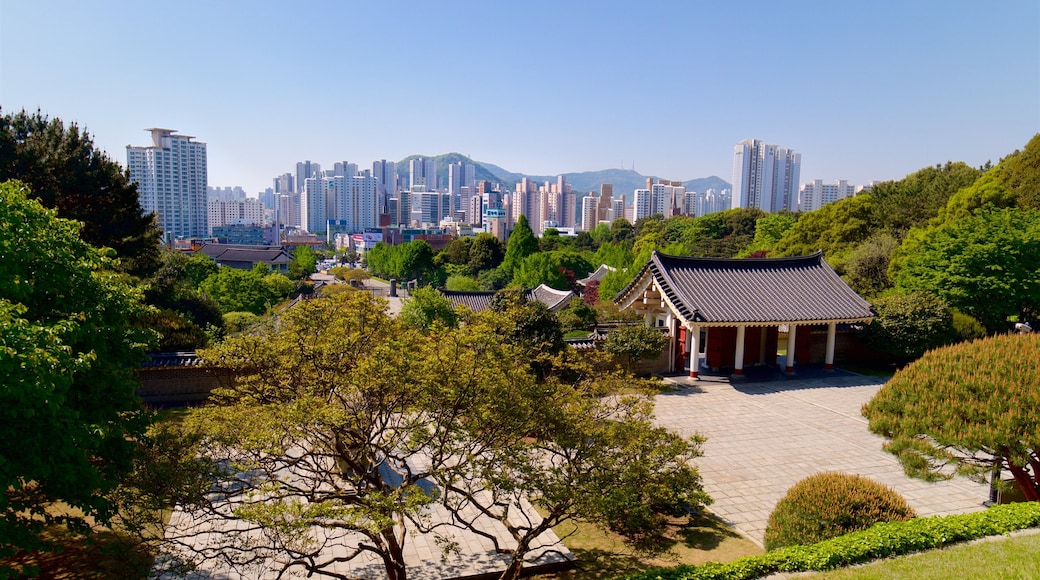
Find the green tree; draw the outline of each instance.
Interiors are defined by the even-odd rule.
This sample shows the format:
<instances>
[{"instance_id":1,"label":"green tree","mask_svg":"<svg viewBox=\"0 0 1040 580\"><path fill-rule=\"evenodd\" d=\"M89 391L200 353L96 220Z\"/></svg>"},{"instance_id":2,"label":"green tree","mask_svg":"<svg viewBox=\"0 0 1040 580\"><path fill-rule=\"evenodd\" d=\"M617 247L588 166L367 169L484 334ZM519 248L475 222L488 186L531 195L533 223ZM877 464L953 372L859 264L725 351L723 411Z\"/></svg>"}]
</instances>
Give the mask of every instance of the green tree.
<instances>
[{"instance_id":1,"label":"green tree","mask_svg":"<svg viewBox=\"0 0 1040 580\"><path fill-rule=\"evenodd\" d=\"M139 202L136 185L130 183L126 172L121 166L95 147L91 135L73 123L67 126L59 119L50 119L38 111L32 115L24 111L0 115L0 182L15 178L25 183L45 207L56 209L59 217L82 221L81 238L92 246L113 248L120 260L119 268L137 275L147 275L157 267L160 233L153 215L144 213Z\"/></svg>"},{"instance_id":2,"label":"green tree","mask_svg":"<svg viewBox=\"0 0 1040 580\"><path fill-rule=\"evenodd\" d=\"M999 210L982 211L974 215L916 232L904 241L890 268L890 274L898 288L905 291L924 290L938 296L955 309L975 317L992 333L1006 329L1008 316L1040 312L1040 263L1036 258L1040 253L1040 210L1010 208Z\"/></svg>"},{"instance_id":3,"label":"green tree","mask_svg":"<svg viewBox=\"0 0 1040 580\"><path fill-rule=\"evenodd\" d=\"M414 240L394 248L400 253L399 271L401 279L407 280L412 279L418 280L420 284L430 284L438 281L437 269L434 263L434 256L432 248L426 240Z\"/></svg>"},{"instance_id":4,"label":"green tree","mask_svg":"<svg viewBox=\"0 0 1040 580\"><path fill-rule=\"evenodd\" d=\"M891 256L899 246L899 242L889 233L883 231L874 235L855 247L850 253L844 267L844 279L857 293L869 297L876 296L891 288L893 284L888 274Z\"/></svg>"},{"instance_id":5,"label":"green tree","mask_svg":"<svg viewBox=\"0 0 1040 580\"><path fill-rule=\"evenodd\" d=\"M451 275L446 279L445 286L446 289L452 291L481 291L480 283L475 278L459 275Z\"/></svg>"},{"instance_id":6,"label":"green tree","mask_svg":"<svg viewBox=\"0 0 1040 580\"><path fill-rule=\"evenodd\" d=\"M595 310L580 297L573 297L567 307L557 315L564 333L579 330L590 330L596 324L597 318L597 314Z\"/></svg>"},{"instance_id":7,"label":"green tree","mask_svg":"<svg viewBox=\"0 0 1040 580\"><path fill-rule=\"evenodd\" d=\"M610 227L610 240L616 243L621 242L635 240L635 228L628 220L622 217L618 217L613 220Z\"/></svg>"},{"instance_id":8,"label":"green tree","mask_svg":"<svg viewBox=\"0 0 1040 580\"><path fill-rule=\"evenodd\" d=\"M442 251L437 254L435 259L438 266L442 266L445 264L452 264L464 266L468 265L470 261L470 250L475 238L465 237L460 237L452 240Z\"/></svg>"},{"instance_id":9,"label":"green tree","mask_svg":"<svg viewBox=\"0 0 1040 580\"><path fill-rule=\"evenodd\" d=\"M534 288L542 283L559 290L569 290L574 280L568 278L568 272L571 278L580 278L586 276L593 269L591 264L581 255L573 252L565 251L555 251L551 252L541 252L530 255L520 262L518 267L514 269L513 284L527 288Z\"/></svg>"},{"instance_id":10,"label":"green tree","mask_svg":"<svg viewBox=\"0 0 1040 580\"><path fill-rule=\"evenodd\" d=\"M999 335L933 350L895 374L862 410L872 431L890 439L884 449L897 456L909 475L929 479L950 478L954 472L982 481L996 468L1008 469L1029 501L1040 501L1038 482L1040 471L1040 418L1035 411L1040 405L1040 391L1035 378L1040 376L1040 333L1021 335Z\"/></svg>"},{"instance_id":11,"label":"green tree","mask_svg":"<svg viewBox=\"0 0 1040 580\"><path fill-rule=\"evenodd\" d=\"M1017 206L1040 209L1040 134L1035 134L1021 151L1016 151L1000 162L996 168L1001 182L1017 199Z\"/></svg>"},{"instance_id":12,"label":"green tree","mask_svg":"<svg viewBox=\"0 0 1040 580\"><path fill-rule=\"evenodd\" d=\"M631 362L635 362L660 355L667 342L667 337L660 331L644 324L632 324L620 327L609 333L604 345L604 350L614 356L625 357Z\"/></svg>"},{"instance_id":13,"label":"green tree","mask_svg":"<svg viewBox=\"0 0 1040 580\"><path fill-rule=\"evenodd\" d=\"M207 277L217 272L220 266L211 258L202 252L196 252L185 262L183 267L185 276L188 278L193 287L197 288Z\"/></svg>"},{"instance_id":14,"label":"green tree","mask_svg":"<svg viewBox=\"0 0 1040 580\"><path fill-rule=\"evenodd\" d=\"M438 323L451 327L457 326L459 319L458 315L446 297L433 287L424 287L415 290L404 302L399 316L402 321L409 326L421 331L427 331L433 328Z\"/></svg>"},{"instance_id":15,"label":"green tree","mask_svg":"<svg viewBox=\"0 0 1040 580\"><path fill-rule=\"evenodd\" d=\"M287 312L271 335L235 337L202 356L240 374L230 389L216 392L213 406L196 409L184 424L201 441L207 465L248 469L248 478L226 473L229 485L200 484L183 509L195 526L224 526L232 515L261 533L247 546L232 534L206 534L210 556L245 565L258 556L277 555L281 570L322 574L335 558L320 541L307 541L316 525L322 537L345 546L350 559L364 552L381 557L388 579L403 580L409 575L402 553L412 533L427 533L450 540L452 526L471 527L503 548L507 538L487 533L486 517L503 521L517 545L509 547L513 562L502 576L514 579L533 539L548 527L572 517L607 524L643 547L657 546L670 517L684 517L709 501L690 462L699 452L700 439L686 439L653 425L650 401L644 397L609 395L638 386L626 376L599 374L571 359L570 381L553 374L540 384L530 372L528 348L502 339L514 324L508 313L484 312L457 329L439 327L429 334L418 332L386 314L386 304L362 293L350 293L308 301ZM548 513L542 524L523 520L527 490ZM452 514L448 522L439 523L428 516L435 503ZM473 507L485 520L472 521Z\"/></svg>"},{"instance_id":16,"label":"green tree","mask_svg":"<svg viewBox=\"0 0 1040 580\"><path fill-rule=\"evenodd\" d=\"M872 215L867 221L873 228L884 229L900 240L913 227L923 226L936 216L958 190L971 185L982 175L982 171L960 162L923 168L901 180L881 183L874 186L870 194L872 201Z\"/></svg>"},{"instance_id":17,"label":"green tree","mask_svg":"<svg viewBox=\"0 0 1040 580\"><path fill-rule=\"evenodd\" d=\"M471 270L478 274L487 270L497 268L502 262L504 258L506 249L503 243L491 234L485 232L477 235L470 247L468 265Z\"/></svg>"},{"instance_id":18,"label":"green tree","mask_svg":"<svg viewBox=\"0 0 1040 580\"><path fill-rule=\"evenodd\" d=\"M288 270L289 277L296 279L302 279L316 272L318 258L314 251L308 246L298 246L293 252L293 258L289 265Z\"/></svg>"},{"instance_id":19,"label":"green tree","mask_svg":"<svg viewBox=\"0 0 1040 580\"><path fill-rule=\"evenodd\" d=\"M868 194L862 194L825 205L818 210L801 214L797 222L776 244L775 250L771 255L782 256L795 256L811 254L822 249L827 262L841 274L844 270L844 265L853 249L872 235L875 230L872 220L874 216L873 198Z\"/></svg>"},{"instance_id":20,"label":"green tree","mask_svg":"<svg viewBox=\"0 0 1040 580\"><path fill-rule=\"evenodd\" d=\"M220 307L211 297L200 292L195 277L203 272L216 271L216 263L207 257L196 255L189 258L179 251L165 249L160 252L159 267L145 281L145 301L161 310L166 314L148 316L141 319L141 323L163 335L159 347L163 350L190 350L206 346L208 332L220 333L224 327ZM199 341L191 345L184 341L192 336Z\"/></svg>"},{"instance_id":21,"label":"green tree","mask_svg":"<svg viewBox=\"0 0 1040 580\"><path fill-rule=\"evenodd\" d=\"M756 222L753 242L739 253L738 257L747 257L757 252L763 252L767 253L772 250L777 243L794 225L799 218L796 214L787 211L761 217Z\"/></svg>"},{"instance_id":22,"label":"green tree","mask_svg":"<svg viewBox=\"0 0 1040 580\"><path fill-rule=\"evenodd\" d=\"M249 312L259 315L265 313L272 300L276 297L266 283L263 275L253 270L245 270L228 267L221 267L217 273L211 275L200 284L200 290L209 296L219 304L222 312Z\"/></svg>"},{"instance_id":23,"label":"green tree","mask_svg":"<svg viewBox=\"0 0 1040 580\"><path fill-rule=\"evenodd\" d=\"M57 211L45 209L21 183L10 181L0 184L0 322L0 438L4 443L0 450L0 560L20 550L48 549L52 546L39 535L48 525L63 524L75 532L87 532L91 522L108 523L115 513L108 494L128 471L135 453L134 440L143 433L148 421L135 394L139 384L135 370L144 357L144 347L156 337L132 324L144 311L140 294L123 275L113 272L114 261L79 238L80 224L57 217ZM47 509L57 501L69 506L69 510L54 511Z\"/></svg>"},{"instance_id":24,"label":"green tree","mask_svg":"<svg viewBox=\"0 0 1040 580\"><path fill-rule=\"evenodd\" d=\"M512 273L518 268L523 259L532 254L538 252L538 242L529 225L526 216L521 214L508 238L504 260L502 266L506 271Z\"/></svg>"},{"instance_id":25,"label":"green tree","mask_svg":"<svg viewBox=\"0 0 1040 580\"><path fill-rule=\"evenodd\" d=\"M953 325L953 313L949 307L938 298L924 291L917 291L909 294L892 294L876 299L873 306L878 315L867 327L864 332L865 341L874 349L905 359L919 358L925 351L954 342L956 338L956 332Z\"/></svg>"}]
</instances>

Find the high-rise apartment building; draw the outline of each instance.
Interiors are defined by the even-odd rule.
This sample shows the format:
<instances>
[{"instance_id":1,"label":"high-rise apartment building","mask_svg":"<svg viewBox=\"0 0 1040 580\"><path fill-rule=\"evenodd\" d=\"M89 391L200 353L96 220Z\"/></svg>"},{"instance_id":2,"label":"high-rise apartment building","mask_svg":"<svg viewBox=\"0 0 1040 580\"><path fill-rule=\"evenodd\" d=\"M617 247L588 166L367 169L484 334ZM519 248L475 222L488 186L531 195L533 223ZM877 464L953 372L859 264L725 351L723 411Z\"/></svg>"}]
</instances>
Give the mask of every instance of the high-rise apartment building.
<instances>
[{"instance_id":1,"label":"high-rise apartment building","mask_svg":"<svg viewBox=\"0 0 1040 580\"><path fill-rule=\"evenodd\" d=\"M438 187L436 171L436 162L429 158L419 157L410 161L410 174L409 189L414 192L419 190L420 187L425 188L425 191L435 191Z\"/></svg>"},{"instance_id":2,"label":"high-rise apartment building","mask_svg":"<svg viewBox=\"0 0 1040 580\"><path fill-rule=\"evenodd\" d=\"M793 150L766 143L759 140L746 140L737 144L734 149L733 188L731 196L732 208L758 207L764 211L773 213L785 210L798 211L798 189L801 155Z\"/></svg>"},{"instance_id":3,"label":"high-rise apartment building","mask_svg":"<svg viewBox=\"0 0 1040 580\"><path fill-rule=\"evenodd\" d=\"M382 208L385 200L397 197L398 185L397 181L396 166L395 162L384 160L373 161L372 175L376 178L377 182L379 197L379 203Z\"/></svg>"},{"instance_id":4,"label":"high-rise apartment building","mask_svg":"<svg viewBox=\"0 0 1040 580\"><path fill-rule=\"evenodd\" d=\"M205 143L193 141L194 137L176 134L174 129L150 128L152 145L140 147L127 146L127 158L131 181L137 183L141 207L146 212L155 212L158 217L158 223L167 239L201 237L208 236L207 217L207 151Z\"/></svg>"},{"instance_id":5,"label":"high-rise apartment building","mask_svg":"<svg viewBox=\"0 0 1040 580\"><path fill-rule=\"evenodd\" d=\"M241 199L235 198L230 200L213 199L207 203L207 224L209 235L213 235L214 228L230 225L264 225L264 204L258 200L249 198Z\"/></svg>"},{"instance_id":6,"label":"high-rise apartment building","mask_svg":"<svg viewBox=\"0 0 1040 580\"><path fill-rule=\"evenodd\" d=\"M587 196L583 197L581 203L581 230L589 232L595 229L599 222L598 218L599 212L598 213L599 199L591 191Z\"/></svg>"},{"instance_id":7,"label":"high-rise apartment building","mask_svg":"<svg viewBox=\"0 0 1040 580\"><path fill-rule=\"evenodd\" d=\"M799 208L803 211L813 211L821 208L822 206L856 194L856 186L849 183L845 180L839 180L833 184L824 184L822 179L816 179L811 182L801 186Z\"/></svg>"},{"instance_id":8,"label":"high-rise apartment building","mask_svg":"<svg viewBox=\"0 0 1040 580\"><path fill-rule=\"evenodd\" d=\"M600 196L597 205L597 223L603 221L612 221L612 210L613 188L612 184L605 183L600 185Z\"/></svg>"}]
</instances>

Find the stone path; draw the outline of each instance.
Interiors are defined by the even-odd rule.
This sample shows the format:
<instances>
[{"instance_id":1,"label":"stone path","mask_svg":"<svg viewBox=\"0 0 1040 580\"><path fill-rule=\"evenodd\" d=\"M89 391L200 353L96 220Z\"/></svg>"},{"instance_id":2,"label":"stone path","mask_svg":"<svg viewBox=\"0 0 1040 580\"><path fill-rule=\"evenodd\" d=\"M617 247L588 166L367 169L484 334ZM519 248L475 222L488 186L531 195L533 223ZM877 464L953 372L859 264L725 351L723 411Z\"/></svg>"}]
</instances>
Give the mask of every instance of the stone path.
<instances>
[{"instance_id":1,"label":"stone path","mask_svg":"<svg viewBox=\"0 0 1040 580\"><path fill-rule=\"evenodd\" d=\"M703 376L700 380L678 377L664 379L678 387L676 392L658 395L656 405L657 422L686 435L700 434L709 438L697 463L707 491L715 501L710 510L761 546L768 517L777 502L795 482L818 472L837 471L861 475L894 488L922 516L981 510L989 488L963 478L933 483L907 477L895 457L881 450L884 439L871 433L859 410L880 388L885 379L840 373L822 378L787 379L765 382L730 383L727 378Z\"/></svg>"}]
</instances>

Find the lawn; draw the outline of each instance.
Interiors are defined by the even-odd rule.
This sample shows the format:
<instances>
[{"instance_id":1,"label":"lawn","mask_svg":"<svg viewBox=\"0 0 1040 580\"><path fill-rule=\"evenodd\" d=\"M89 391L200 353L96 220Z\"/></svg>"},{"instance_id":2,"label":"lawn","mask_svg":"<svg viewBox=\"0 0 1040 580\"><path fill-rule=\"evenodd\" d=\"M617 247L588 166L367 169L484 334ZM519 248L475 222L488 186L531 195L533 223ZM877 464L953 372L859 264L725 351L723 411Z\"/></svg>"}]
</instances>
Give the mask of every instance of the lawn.
<instances>
[{"instance_id":1,"label":"lawn","mask_svg":"<svg viewBox=\"0 0 1040 580\"><path fill-rule=\"evenodd\" d=\"M650 557L636 553L625 545L620 537L597 526L583 523L564 523L553 529L578 560L576 569L555 574L536 576L538 580L584 580L607 579L652 568L682 564L699 564L711 561L726 562L745 556L762 554L763 550L712 516L698 516L690 525L675 525L670 536L674 542L668 552L658 557Z\"/></svg>"},{"instance_id":2,"label":"lawn","mask_svg":"<svg viewBox=\"0 0 1040 580\"><path fill-rule=\"evenodd\" d=\"M1033 529L1031 534L1002 538L991 538L965 544L960 544L941 549L881 561L865 565L831 571L804 577L816 580L866 580L896 578L912 578L920 580L1024 579L1040 578L1040 533Z\"/></svg>"}]
</instances>

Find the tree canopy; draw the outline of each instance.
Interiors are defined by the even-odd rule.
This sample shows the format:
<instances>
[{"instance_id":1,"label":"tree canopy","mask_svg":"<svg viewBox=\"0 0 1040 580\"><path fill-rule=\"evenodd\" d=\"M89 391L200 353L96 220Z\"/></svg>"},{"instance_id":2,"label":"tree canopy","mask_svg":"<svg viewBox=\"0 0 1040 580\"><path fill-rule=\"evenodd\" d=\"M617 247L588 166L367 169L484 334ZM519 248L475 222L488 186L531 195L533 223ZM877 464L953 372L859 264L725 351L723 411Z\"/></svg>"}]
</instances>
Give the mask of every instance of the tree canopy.
<instances>
[{"instance_id":1,"label":"tree canopy","mask_svg":"<svg viewBox=\"0 0 1040 580\"><path fill-rule=\"evenodd\" d=\"M952 307L975 317L991 332L1005 330L1009 316L1035 315L1040 309L1040 264L1036 257L1040 255L1040 210L1010 208L997 210L987 210L911 234L904 242L890 268L890 275L895 281L897 287L906 291L925 290L941 298Z\"/></svg>"},{"instance_id":2,"label":"tree canopy","mask_svg":"<svg viewBox=\"0 0 1040 580\"><path fill-rule=\"evenodd\" d=\"M538 241L530 227L525 215L521 214L508 238L502 267L508 272L513 272L525 258L539 251Z\"/></svg>"},{"instance_id":3,"label":"tree canopy","mask_svg":"<svg viewBox=\"0 0 1040 580\"><path fill-rule=\"evenodd\" d=\"M950 477L955 471L982 481L997 465L1009 469L1029 501L1040 501L1040 454L1040 416L1035 411L1040 405L1040 390L1036 387L1040 373L1040 333L1021 335L1004 334L933 350L896 373L863 409L871 430L890 439L884 448L897 456L909 475L929 479Z\"/></svg>"},{"instance_id":4,"label":"tree canopy","mask_svg":"<svg viewBox=\"0 0 1040 580\"><path fill-rule=\"evenodd\" d=\"M251 530L253 540L244 545L232 534L202 535L208 545L171 544L178 555L221 558L235 566L257 565L256 558L277 557L283 569L315 573L331 572L338 563L316 537L343 544L347 560L366 552L381 558L387 577L402 580L408 576L402 549L413 533L429 533L447 540L461 527L488 537L487 517L500 521L517 546L508 546L506 537L489 538L511 561L502 578L517 578L522 560L543 531L569 517L604 523L648 550L659 543L667 522L709 502L689 461L698 454L699 438L687 439L653 426L650 401L642 396L609 396L640 385L621 375L599 372L558 350L552 372L537 378L530 368L531 344L508 337L517 327L512 308L526 307L505 299L506 312L485 311L458 328L435 326L422 333L387 315L385 303L365 293L349 292L307 301L288 311L269 335L234 337L201 356L236 371L238 378L228 389L215 392L214 405L194 410L184 426L200 440L208 466L225 469L226 485L203 484L172 526L167 538L176 542L178 531L194 538L195 525L225 530L233 519L237 530ZM521 507L529 496L548 512L543 520ZM434 509L449 511L451 517L430 517Z\"/></svg>"},{"instance_id":5,"label":"tree canopy","mask_svg":"<svg viewBox=\"0 0 1040 580\"><path fill-rule=\"evenodd\" d=\"M152 214L144 214L138 198L137 189L121 166L95 147L91 135L73 122L67 126L59 119L51 119L39 112L30 114L24 111L0 115L0 181L16 179L26 184L32 193L45 207L56 209L58 217L76 220L82 223L81 238L95 247L108 247L115 250L122 269L140 275L147 275L158 265L160 232Z\"/></svg>"},{"instance_id":6,"label":"tree canopy","mask_svg":"<svg viewBox=\"0 0 1040 580\"><path fill-rule=\"evenodd\" d=\"M144 348L156 336L132 324L143 312L140 293L125 278L109 269L113 264L106 254L79 239L80 224L57 217L57 212L42 207L23 184L8 181L0 185L0 314L0 436L0 453L0 559L20 549L47 547L39 534L49 524L62 523L77 531L85 531L90 520L106 523L114 514L107 494L128 470L135 453L134 440L148 424L135 393L138 385L135 369L144 356ZM73 509L61 514L45 509L53 502L63 502Z\"/></svg>"}]
</instances>

